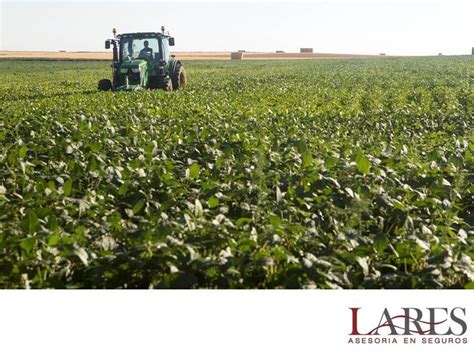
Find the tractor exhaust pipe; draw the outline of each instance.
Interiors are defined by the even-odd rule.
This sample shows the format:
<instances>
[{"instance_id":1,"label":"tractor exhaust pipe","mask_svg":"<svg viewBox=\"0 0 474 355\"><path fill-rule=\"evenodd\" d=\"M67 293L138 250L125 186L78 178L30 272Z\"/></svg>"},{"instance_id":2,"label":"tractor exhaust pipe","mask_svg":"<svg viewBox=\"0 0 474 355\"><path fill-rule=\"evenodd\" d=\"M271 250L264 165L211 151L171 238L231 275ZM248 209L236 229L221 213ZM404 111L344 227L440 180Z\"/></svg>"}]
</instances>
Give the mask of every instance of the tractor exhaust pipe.
<instances>
[{"instance_id":1,"label":"tractor exhaust pipe","mask_svg":"<svg viewBox=\"0 0 474 355\"><path fill-rule=\"evenodd\" d=\"M118 62L119 60L118 55L117 42L115 41L113 41L113 62Z\"/></svg>"}]
</instances>

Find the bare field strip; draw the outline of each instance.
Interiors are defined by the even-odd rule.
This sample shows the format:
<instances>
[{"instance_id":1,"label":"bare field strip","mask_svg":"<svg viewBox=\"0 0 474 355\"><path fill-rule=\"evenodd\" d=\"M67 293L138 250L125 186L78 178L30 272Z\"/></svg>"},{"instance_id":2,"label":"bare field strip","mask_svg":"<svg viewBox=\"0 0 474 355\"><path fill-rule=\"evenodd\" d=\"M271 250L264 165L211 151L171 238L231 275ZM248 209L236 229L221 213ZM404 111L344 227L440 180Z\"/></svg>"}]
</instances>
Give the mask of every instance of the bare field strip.
<instances>
[{"instance_id":1,"label":"bare field strip","mask_svg":"<svg viewBox=\"0 0 474 355\"><path fill-rule=\"evenodd\" d=\"M112 59L112 52L63 52L41 51L0 51L0 58L51 59L77 59L100 60L105 60ZM345 54L323 53L280 53L258 52L245 52L242 59L282 59L286 60L291 59L323 59L327 58L378 57L374 55ZM174 54L180 59L185 60L230 60L230 52L175 52Z\"/></svg>"}]
</instances>

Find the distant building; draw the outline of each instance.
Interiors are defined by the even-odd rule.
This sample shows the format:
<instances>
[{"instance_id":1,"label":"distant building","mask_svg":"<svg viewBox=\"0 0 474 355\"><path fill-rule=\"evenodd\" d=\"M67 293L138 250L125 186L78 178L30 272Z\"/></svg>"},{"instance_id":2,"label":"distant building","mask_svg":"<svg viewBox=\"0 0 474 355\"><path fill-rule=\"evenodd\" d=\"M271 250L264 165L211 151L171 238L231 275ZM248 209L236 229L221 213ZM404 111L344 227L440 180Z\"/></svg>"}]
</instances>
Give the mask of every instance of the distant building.
<instances>
[{"instance_id":1,"label":"distant building","mask_svg":"<svg viewBox=\"0 0 474 355\"><path fill-rule=\"evenodd\" d=\"M300 48L300 53L313 53L313 48Z\"/></svg>"},{"instance_id":2,"label":"distant building","mask_svg":"<svg viewBox=\"0 0 474 355\"><path fill-rule=\"evenodd\" d=\"M280 50L276 50L276 53L285 53L285 51Z\"/></svg>"}]
</instances>

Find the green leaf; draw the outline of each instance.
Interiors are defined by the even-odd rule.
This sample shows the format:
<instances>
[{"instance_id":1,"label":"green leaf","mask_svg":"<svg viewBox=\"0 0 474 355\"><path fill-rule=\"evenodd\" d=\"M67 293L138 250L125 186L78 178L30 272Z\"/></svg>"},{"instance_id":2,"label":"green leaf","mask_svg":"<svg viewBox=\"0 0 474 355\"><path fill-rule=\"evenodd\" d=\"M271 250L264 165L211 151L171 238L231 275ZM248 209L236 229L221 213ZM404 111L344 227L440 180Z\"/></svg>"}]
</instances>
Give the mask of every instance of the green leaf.
<instances>
[{"instance_id":1,"label":"green leaf","mask_svg":"<svg viewBox=\"0 0 474 355\"><path fill-rule=\"evenodd\" d=\"M47 187L52 191L56 191L56 183L55 185L54 181L50 180L49 182L48 180Z\"/></svg>"},{"instance_id":2,"label":"green leaf","mask_svg":"<svg viewBox=\"0 0 474 355\"><path fill-rule=\"evenodd\" d=\"M20 243L21 248L28 254L32 251L36 243L36 239L34 238L27 238Z\"/></svg>"},{"instance_id":3,"label":"green leaf","mask_svg":"<svg viewBox=\"0 0 474 355\"><path fill-rule=\"evenodd\" d=\"M48 245L51 246L56 246L58 243L59 245L60 237L57 233L52 233L48 238Z\"/></svg>"},{"instance_id":4,"label":"green leaf","mask_svg":"<svg viewBox=\"0 0 474 355\"><path fill-rule=\"evenodd\" d=\"M101 144L97 142L94 142L89 145L92 152L97 153L101 150Z\"/></svg>"},{"instance_id":5,"label":"green leaf","mask_svg":"<svg viewBox=\"0 0 474 355\"><path fill-rule=\"evenodd\" d=\"M134 214L136 214L141 211L145 204L145 201L142 199L141 199L135 203L132 210Z\"/></svg>"},{"instance_id":6,"label":"green leaf","mask_svg":"<svg viewBox=\"0 0 474 355\"><path fill-rule=\"evenodd\" d=\"M303 140L297 140L296 142L295 140L295 145L299 153L302 154L306 152L307 150L307 146L305 141Z\"/></svg>"},{"instance_id":7,"label":"green leaf","mask_svg":"<svg viewBox=\"0 0 474 355\"><path fill-rule=\"evenodd\" d=\"M219 169L222 167L223 162L223 158L220 156L219 155L216 159L216 168Z\"/></svg>"},{"instance_id":8,"label":"green leaf","mask_svg":"<svg viewBox=\"0 0 474 355\"><path fill-rule=\"evenodd\" d=\"M28 211L27 209L25 216L22 221L21 224L23 231L28 234L32 234L38 230L40 226L38 218L36 214L33 210L29 209Z\"/></svg>"},{"instance_id":9,"label":"green leaf","mask_svg":"<svg viewBox=\"0 0 474 355\"><path fill-rule=\"evenodd\" d=\"M253 219L252 218L243 217L239 218L236 222L236 226L240 227L241 226L244 224L252 223L253 221Z\"/></svg>"},{"instance_id":10,"label":"green leaf","mask_svg":"<svg viewBox=\"0 0 474 355\"><path fill-rule=\"evenodd\" d=\"M19 150L18 156L20 157L18 158L25 158L27 154L27 150L26 146L22 146Z\"/></svg>"},{"instance_id":11,"label":"green leaf","mask_svg":"<svg viewBox=\"0 0 474 355\"><path fill-rule=\"evenodd\" d=\"M303 167L305 168L310 166L313 160L312 154L308 149L303 155Z\"/></svg>"},{"instance_id":12,"label":"green leaf","mask_svg":"<svg viewBox=\"0 0 474 355\"><path fill-rule=\"evenodd\" d=\"M331 156L330 156L326 158L324 165L327 169L330 169L334 167L338 164L339 159L335 157Z\"/></svg>"},{"instance_id":13,"label":"green leaf","mask_svg":"<svg viewBox=\"0 0 474 355\"><path fill-rule=\"evenodd\" d=\"M72 181L73 180L70 179L66 180L63 186L63 191L65 196L69 196L71 194L72 188Z\"/></svg>"},{"instance_id":14,"label":"green leaf","mask_svg":"<svg viewBox=\"0 0 474 355\"><path fill-rule=\"evenodd\" d=\"M281 218L275 215L270 215L269 219L270 219L271 224L275 227L276 227L280 226L282 222Z\"/></svg>"},{"instance_id":15,"label":"green leaf","mask_svg":"<svg viewBox=\"0 0 474 355\"><path fill-rule=\"evenodd\" d=\"M82 225L80 225L75 228L74 233L75 237L80 237L84 236L86 231L86 227Z\"/></svg>"},{"instance_id":16,"label":"green leaf","mask_svg":"<svg viewBox=\"0 0 474 355\"><path fill-rule=\"evenodd\" d=\"M380 233L378 233L375 237L373 243L374 247L378 252L382 252L387 246L388 244L388 240L386 236Z\"/></svg>"},{"instance_id":17,"label":"green leaf","mask_svg":"<svg viewBox=\"0 0 474 355\"><path fill-rule=\"evenodd\" d=\"M213 196L214 197L209 198L207 202L210 209L211 207L211 209L217 207L219 204L219 199Z\"/></svg>"},{"instance_id":18,"label":"green leaf","mask_svg":"<svg viewBox=\"0 0 474 355\"><path fill-rule=\"evenodd\" d=\"M200 167L197 163L193 163L189 168L189 174L191 178L196 179L199 175L200 171Z\"/></svg>"},{"instance_id":19,"label":"green leaf","mask_svg":"<svg viewBox=\"0 0 474 355\"><path fill-rule=\"evenodd\" d=\"M129 184L131 184L127 181L128 182L124 182L120 187L118 191L118 194L122 196L126 195L127 191L128 193Z\"/></svg>"},{"instance_id":20,"label":"green leaf","mask_svg":"<svg viewBox=\"0 0 474 355\"><path fill-rule=\"evenodd\" d=\"M367 174L371 171L370 170L371 165L369 160L364 156L360 156L356 161L359 172L360 172L363 174Z\"/></svg>"},{"instance_id":21,"label":"green leaf","mask_svg":"<svg viewBox=\"0 0 474 355\"><path fill-rule=\"evenodd\" d=\"M474 289L474 281L468 283L463 287L466 289Z\"/></svg>"}]
</instances>

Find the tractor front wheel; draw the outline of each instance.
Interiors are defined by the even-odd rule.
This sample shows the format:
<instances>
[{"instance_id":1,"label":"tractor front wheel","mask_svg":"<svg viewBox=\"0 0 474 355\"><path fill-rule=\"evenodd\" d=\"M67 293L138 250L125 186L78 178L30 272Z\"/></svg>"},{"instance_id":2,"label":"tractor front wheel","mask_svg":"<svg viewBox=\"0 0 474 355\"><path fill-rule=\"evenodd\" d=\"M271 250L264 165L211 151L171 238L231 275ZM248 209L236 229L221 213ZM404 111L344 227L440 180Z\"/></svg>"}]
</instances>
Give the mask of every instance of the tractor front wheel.
<instances>
[{"instance_id":1,"label":"tractor front wheel","mask_svg":"<svg viewBox=\"0 0 474 355\"><path fill-rule=\"evenodd\" d=\"M110 80L108 79L101 79L98 84L98 89L102 91L108 91L112 89L112 84Z\"/></svg>"},{"instance_id":2,"label":"tractor front wheel","mask_svg":"<svg viewBox=\"0 0 474 355\"><path fill-rule=\"evenodd\" d=\"M186 74L184 68L181 64L182 63L177 63L175 69L172 80L173 88L173 90L177 90L183 87L186 83Z\"/></svg>"}]
</instances>

